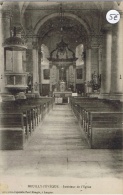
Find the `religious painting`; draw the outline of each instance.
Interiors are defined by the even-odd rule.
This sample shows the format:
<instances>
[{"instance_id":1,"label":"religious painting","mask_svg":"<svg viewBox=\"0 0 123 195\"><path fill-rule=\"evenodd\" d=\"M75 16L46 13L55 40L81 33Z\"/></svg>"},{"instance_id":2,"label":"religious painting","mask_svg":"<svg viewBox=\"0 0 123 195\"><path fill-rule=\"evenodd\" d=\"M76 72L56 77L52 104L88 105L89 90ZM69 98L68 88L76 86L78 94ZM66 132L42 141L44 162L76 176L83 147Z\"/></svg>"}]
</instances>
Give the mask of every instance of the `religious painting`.
<instances>
[{"instance_id":1,"label":"religious painting","mask_svg":"<svg viewBox=\"0 0 123 195\"><path fill-rule=\"evenodd\" d=\"M49 80L50 78L50 70L48 69L44 69L43 72L43 76L45 80Z\"/></svg>"},{"instance_id":2,"label":"religious painting","mask_svg":"<svg viewBox=\"0 0 123 195\"><path fill-rule=\"evenodd\" d=\"M81 68L77 69L76 70L76 78L79 79L83 79L83 69Z\"/></svg>"}]
</instances>

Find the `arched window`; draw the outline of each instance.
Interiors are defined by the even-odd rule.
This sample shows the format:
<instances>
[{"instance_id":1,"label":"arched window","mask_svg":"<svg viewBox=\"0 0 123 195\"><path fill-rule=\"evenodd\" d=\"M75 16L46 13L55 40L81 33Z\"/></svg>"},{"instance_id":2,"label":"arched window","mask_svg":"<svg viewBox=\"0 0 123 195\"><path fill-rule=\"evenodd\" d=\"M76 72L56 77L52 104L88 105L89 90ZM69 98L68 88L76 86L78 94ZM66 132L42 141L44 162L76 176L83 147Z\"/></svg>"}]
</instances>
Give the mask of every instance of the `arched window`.
<instances>
[{"instance_id":1,"label":"arched window","mask_svg":"<svg viewBox=\"0 0 123 195\"><path fill-rule=\"evenodd\" d=\"M83 56L84 52L83 54L84 50L84 45L83 44L79 44L76 48L76 58L78 58L76 62L76 66L83 65L84 63L84 54Z\"/></svg>"},{"instance_id":2,"label":"arched window","mask_svg":"<svg viewBox=\"0 0 123 195\"><path fill-rule=\"evenodd\" d=\"M50 54L49 56L49 51L48 47L44 44L42 44L41 47L41 61L45 66L45 64L49 64L49 60L46 58L49 58Z\"/></svg>"}]
</instances>

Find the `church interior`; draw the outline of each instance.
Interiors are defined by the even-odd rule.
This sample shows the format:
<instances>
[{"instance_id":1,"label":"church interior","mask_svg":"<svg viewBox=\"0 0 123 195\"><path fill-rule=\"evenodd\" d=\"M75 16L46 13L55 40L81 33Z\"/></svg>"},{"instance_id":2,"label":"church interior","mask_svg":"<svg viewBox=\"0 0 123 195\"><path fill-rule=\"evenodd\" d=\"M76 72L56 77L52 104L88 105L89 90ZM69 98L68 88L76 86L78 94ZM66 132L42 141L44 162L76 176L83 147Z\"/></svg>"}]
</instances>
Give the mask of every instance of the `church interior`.
<instances>
[{"instance_id":1,"label":"church interior","mask_svg":"<svg viewBox=\"0 0 123 195\"><path fill-rule=\"evenodd\" d=\"M123 111L123 10L123 2L110 1L80 2L15 2L6 2L0 2L0 153L2 157L0 164L0 174L16 175L27 175L50 176L55 177L64 176L82 178L103 178L108 177L117 178L121 178L123 169L122 158ZM106 19L106 13L110 10L117 10L120 14L120 20L115 24L110 24Z\"/></svg>"}]
</instances>

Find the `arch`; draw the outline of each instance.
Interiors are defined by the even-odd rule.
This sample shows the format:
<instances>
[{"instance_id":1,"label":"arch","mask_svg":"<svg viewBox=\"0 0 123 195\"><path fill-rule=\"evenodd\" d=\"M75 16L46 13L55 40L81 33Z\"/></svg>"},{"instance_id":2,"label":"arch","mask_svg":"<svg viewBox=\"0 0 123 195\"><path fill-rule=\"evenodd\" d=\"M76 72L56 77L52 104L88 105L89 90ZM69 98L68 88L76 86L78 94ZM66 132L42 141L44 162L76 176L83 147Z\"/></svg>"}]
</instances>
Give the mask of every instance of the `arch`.
<instances>
[{"instance_id":1,"label":"arch","mask_svg":"<svg viewBox=\"0 0 123 195\"><path fill-rule=\"evenodd\" d=\"M53 13L55 14L50 14L50 15L45 17L45 18L39 20L34 29L34 35L38 35L37 34L41 26L47 21L52 18L60 16L59 15L59 13ZM88 35L90 34L90 30L86 23L81 19L77 16L73 14L69 13L64 13L64 16L67 17L71 17L71 18L76 20L82 24L82 27L83 25Z\"/></svg>"},{"instance_id":2,"label":"arch","mask_svg":"<svg viewBox=\"0 0 123 195\"><path fill-rule=\"evenodd\" d=\"M19 5L22 18L27 8L30 3L31 2L19 2Z\"/></svg>"}]
</instances>

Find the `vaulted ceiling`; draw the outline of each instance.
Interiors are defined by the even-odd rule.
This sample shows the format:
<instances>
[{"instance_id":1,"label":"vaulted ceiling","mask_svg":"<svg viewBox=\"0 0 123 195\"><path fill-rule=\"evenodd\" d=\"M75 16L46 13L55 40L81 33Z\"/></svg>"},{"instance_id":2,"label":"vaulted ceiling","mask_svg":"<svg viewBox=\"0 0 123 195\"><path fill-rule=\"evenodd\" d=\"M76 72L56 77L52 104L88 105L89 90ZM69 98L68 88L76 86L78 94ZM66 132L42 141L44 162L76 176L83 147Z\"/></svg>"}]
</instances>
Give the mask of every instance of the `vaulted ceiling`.
<instances>
[{"instance_id":1,"label":"vaulted ceiling","mask_svg":"<svg viewBox=\"0 0 123 195\"><path fill-rule=\"evenodd\" d=\"M96 35L100 35L102 26L106 23L105 15L108 10L118 8L118 2L105 2L99 1L97 2L62 2L63 22L63 29L61 34L60 28L61 30L60 17L60 10L61 2L5 2L3 6L10 8L12 11L12 24L13 26L21 23L24 30L25 36L29 38L34 37L34 35L38 37L40 44L44 43L52 50L56 43L60 41L62 35L64 37L65 41L69 44L74 48L81 43L85 43L88 36L93 34Z\"/></svg>"}]
</instances>

